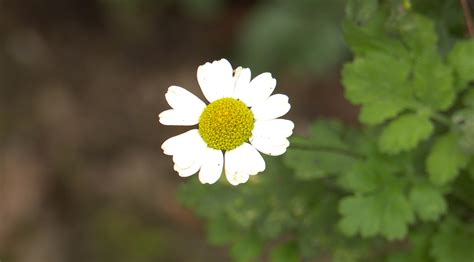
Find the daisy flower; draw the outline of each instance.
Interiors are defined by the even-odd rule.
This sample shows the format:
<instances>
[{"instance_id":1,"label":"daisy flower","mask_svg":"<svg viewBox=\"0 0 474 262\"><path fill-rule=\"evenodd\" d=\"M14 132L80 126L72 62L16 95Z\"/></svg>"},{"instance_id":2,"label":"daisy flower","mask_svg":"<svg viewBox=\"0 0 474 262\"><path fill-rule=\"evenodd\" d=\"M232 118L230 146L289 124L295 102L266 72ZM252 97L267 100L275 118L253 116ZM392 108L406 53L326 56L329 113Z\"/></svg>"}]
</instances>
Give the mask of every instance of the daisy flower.
<instances>
[{"instance_id":1,"label":"daisy flower","mask_svg":"<svg viewBox=\"0 0 474 262\"><path fill-rule=\"evenodd\" d=\"M187 177L199 172L198 176L201 183L213 184L218 181L224 169L226 177L230 184L237 185L248 181L249 177L265 170L265 161L259 152L269 155L275 156L283 154L289 145L288 137L292 134L294 126L292 121L278 118L286 114L290 109L287 96L282 94L271 95L276 86L276 81L270 73L262 73L251 80L251 72L249 68L238 67L234 70L226 58L199 66L197 72L197 80L202 91L209 104L205 103L193 94L179 86L170 86L165 97L172 109L167 110L159 114L159 122L164 125L187 126L197 126L196 128L168 139L161 145L164 153L173 157L174 169L182 177Z\"/></svg>"}]
</instances>

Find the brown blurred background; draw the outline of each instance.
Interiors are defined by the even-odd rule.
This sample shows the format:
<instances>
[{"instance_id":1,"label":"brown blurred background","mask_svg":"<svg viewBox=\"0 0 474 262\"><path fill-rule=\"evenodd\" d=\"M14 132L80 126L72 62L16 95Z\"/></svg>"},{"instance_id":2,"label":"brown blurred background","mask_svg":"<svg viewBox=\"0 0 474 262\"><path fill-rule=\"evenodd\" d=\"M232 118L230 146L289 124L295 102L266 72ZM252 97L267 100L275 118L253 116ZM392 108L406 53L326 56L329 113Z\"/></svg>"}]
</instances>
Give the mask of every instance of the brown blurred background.
<instances>
[{"instance_id":1,"label":"brown blurred background","mask_svg":"<svg viewBox=\"0 0 474 262\"><path fill-rule=\"evenodd\" d=\"M298 1L176 0L161 1L145 0L0 0L0 261L52 262L65 261L228 261L227 249L209 246L204 235L203 223L178 204L176 193L178 186L186 181L173 172L171 159L163 154L160 147L164 140L188 129L160 126L157 117L158 113L168 108L164 95L169 85L176 84L189 89L202 98L195 76L196 66L225 56L235 66L250 66L254 75L269 70L278 80L277 91L290 95L292 110L288 115L296 124L296 133L303 134L310 120L319 117L334 117L354 122L356 111L344 101L338 73L341 64L348 56L340 30L344 1L302 0Z\"/></svg>"}]
</instances>

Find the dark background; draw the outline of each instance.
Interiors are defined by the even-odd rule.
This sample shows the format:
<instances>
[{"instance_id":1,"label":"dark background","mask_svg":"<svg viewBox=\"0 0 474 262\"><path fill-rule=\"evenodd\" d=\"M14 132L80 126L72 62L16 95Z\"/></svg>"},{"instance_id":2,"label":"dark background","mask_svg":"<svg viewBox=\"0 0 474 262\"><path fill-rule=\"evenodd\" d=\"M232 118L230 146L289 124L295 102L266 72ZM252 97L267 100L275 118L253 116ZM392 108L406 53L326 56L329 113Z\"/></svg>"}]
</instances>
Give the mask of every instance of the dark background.
<instances>
[{"instance_id":1,"label":"dark background","mask_svg":"<svg viewBox=\"0 0 474 262\"><path fill-rule=\"evenodd\" d=\"M157 115L168 108L164 95L169 85L175 84L187 88L202 98L195 76L198 65L225 57L236 67L240 65L250 67L254 76L268 70L278 79L277 92L288 94L293 108L286 117L295 121L297 134L303 134L311 120L320 117L335 117L354 124L357 110L344 101L338 73L342 62L350 57L342 39L340 25L344 10L344 1L260 1L178 0L174 1L130 0L35 0L12 1L0 0L0 258L1 262L18 261L228 261L227 249L208 246L202 222L176 200L177 187L186 181L173 172L171 158L164 155L160 147L164 140L188 129L160 126Z\"/></svg>"}]
</instances>

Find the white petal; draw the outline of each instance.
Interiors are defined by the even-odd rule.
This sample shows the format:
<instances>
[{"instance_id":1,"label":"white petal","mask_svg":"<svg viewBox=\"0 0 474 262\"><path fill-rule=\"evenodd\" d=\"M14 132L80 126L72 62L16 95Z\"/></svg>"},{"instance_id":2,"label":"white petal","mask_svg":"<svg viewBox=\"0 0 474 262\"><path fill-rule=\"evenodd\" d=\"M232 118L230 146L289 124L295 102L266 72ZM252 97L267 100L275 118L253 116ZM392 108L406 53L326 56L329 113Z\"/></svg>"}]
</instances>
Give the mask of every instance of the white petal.
<instances>
[{"instance_id":1,"label":"white petal","mask_svg":"<svg viewBox=\"0 0 474 262\"><path fill-rule=\"evenodd\" d=\"M193 175L198 172L201 167L202 163L202 161L200 162L196 161L192 166L186 169L181 169L176 165L174 166L174 170L177 172L180 177L188 177Z\"/></svg>"},{"instance_id":2,"label":"white petal","mask_svg":"<svg viewBox=\"0 0 474 262\"><path fill-rule=\"evenodd\" d=\"M226 177L228 181L231 185L236 186L240 184L246 183L249 179L250 176L246 174L241 173L237 173L227 174L226 172Z\"/></svg>"},{"instance_id":3,"label":"white petal","mask_svg":"<svg viewBox=\"0 0 474 262\"><path fill-rule=\"evenodd\" d=\"M170 86L165 96L166 100L173 109L180 111L189 111L190 113L194 113L200 115L206 106L204 102L202 101L196 96L190 92L183 88L178 86Z\"/></svg>"},{"instance_id":4,"label":"white petal","mask_svg":"<svg viewBox=\"0 0 474 262\"><path fill-rule=\"evenodd\" d=\"M206 148L203 158L203 164L199 173L199 179L202 184L209 183L207 184L212 184L218 181L222 173L223 167L223 156L222 151L210 148Z\"/></svg>"},{"instance_id":5,"label":"white petal","mask_svg":"<svg viewBox=\"0 0 474 262\"><path fill-rule=\"evenodd\" d=\"M288 101L288 96L281 94L276 94L271 96L267 99L251 108L252 111L256 120L269 120L274 119L280 117L284 115L289 111L291 107Z\"/></svg>"},{"instance_id":6,"label":"white petal","mask_svg":"<svg viewBox=\"0 0 474 262\"><path fill-rule=\"evenodd\" d=\"M209 102L212 102L218 99L225 97L229 97L233 94L234 85L233 72L231 64L225 59L221 59L221 60L210 63L208 62L203 65L199 66L197 72L197 76L198 82L202 90L204 95Z\"/></svg>"},{"instance_id":7,"label":"white petal","mask_svg":"<svg viewBox=\"0 0 474 262\"><path fill-rule=\"evenodd\" d=\"M242 165L246 165L242 158L241 153L240 155L238 151L236 151L237 147L236 149L229 151L228 150L225 154L225 174L227 179L230 184L236 186L243 183L247 182L249 179L249 174L246 172L241 170Z\"/></svg>"},{"instance_id":8,"label":"white petal","mask_svg":"<svg viewBox=\"0 0 474 262\"><path fill-rule=\"evenodd\" d=\"M278 139L274 138L256 137L251 137L250 140L251 144L262 153L273 156L277 156L282 154L286 152L287 147L289 146L289 142L288 139L284 138Z\"/></svg>"},{"instance_id":9,"label":"white petal","mask_svg":"<svg viewBox=\"0 0 474 262\"><path fill-rule=\"evenodd\" d=\"M192 168L198 161L200 166L203 160L202 159L204 153L207 146L203 139L198 135L192 135L190 139L187 142L186 147L180 150L175 154L173 156L173 160L178 170L176 171Z\"/></svg>"},{"instance_id":10,"label":"white petal","mask_svg":"<svg viewBox=\"0 0 474 262\"><path fill-rule=\"evenodd\" d=\"M241 100L245 103L250 107L251 107L264 101L271 95L274 90L276 86L276 79L274 79L270 73L262 73L253 79L249 84L249 88L245 92L241 94Z\"/></svg>"},{"instance_id":11,"label":"white petal","mask_svg":"<svg viewBox=\"0 0 474 262\"><path fill-rule=\"evenodd\" d=\"M199 123L199 120L200 114L191 113L186 111L178 111L174 109L170 109L165 111L164 111L159 114L159 122L164 125L179 126L190 126L195 125Z\"/></svg>"},{"instance_id":12,"label":"white petal","mask_svg":"<svg viewBox=\"0 0 474 262\"><path fill-rule=\"evenodd\" d=\"M265 162L260 154L254 147L247 143L245 143L240 146L236 148L225 153L225 170L227 176L231 176L237 173L241 173L247 175L255 175L265 170Z\"/></svg>"},{"instance_id":13,"label":"white petal","mask_svg":"<svg viewBox=\"0 0 474 262\"><path fill-rule=\"evenodd\" d=\"M252 134L255 137L281 138L286 138L292 135L294 126L294 124L292 121L284 119L274 119L271 120L256 121Z\"/></svg>"},{"instance_id":14,"label":"white petal","mask_svg":"<svg viewBox=\"0 0 474 262\"><path fill-rule=\"evenodd\" d=\"M194 155L195 158L190 166L186 168L182 168L177 164L174 165L174 170L179 173L177 174L182 177L187 177L192 175L198 172L202 165L203 157L203 153L205 149L205 147L204 147L201 152L196 152Z\"/></svg>"},{"instance_id":15,"label":"white petal","mask_svg":"<svg viewBox=\"0 0 474 262\"><path fill-rule=\"evenodd\" d=\"M241 99L243 95L244 94L248 93L250 80L251 78L251 72L249 68L245 68L239 67L235 70L234 76L235 84L234 92L232 96L232 97L237 99Z\"/></svg>"},{"instance_id":16,"label":"white petal","mask_svg":"<svg viewBox=\"0 0 474 262\"><path fill-rule=\"evenodd\" d=\"M198 129L193 129L186 132L168 139L163 143L161 147L166 155L173 155L177 152L184 149L187 149L189 141L191 141L197 138L199 138L202 140L200 137Z\"/></svg>"},{"instance_id":17,"label":"white petal","mask_svg":"<svg viewBox=\"0 0 474 262\"><path fill-rule=\"evenodd\" d=\"M195 174L200 168L202 164L203 159L203 153L207 147L205 143L199 135L197 129L194 129L179 135L171 138L167 140L162 144L162 148L165 154L169 155L173 155L174 169L180 176L185 177Z\"/></svg>"},{"instance_id":18,"label":"white petal","mask_svg":"<svg viewBox=\"0 0 474 262\"><path fill-rule=\"evenodd\" d=\"M235 149L225 152L225 170L226 176L228 180L232 185L236 185L244 183L248 180L249 175L255 175L265 170L265 161L255 148L247 143L245 143Z\"/></svg>"}]
</instances>

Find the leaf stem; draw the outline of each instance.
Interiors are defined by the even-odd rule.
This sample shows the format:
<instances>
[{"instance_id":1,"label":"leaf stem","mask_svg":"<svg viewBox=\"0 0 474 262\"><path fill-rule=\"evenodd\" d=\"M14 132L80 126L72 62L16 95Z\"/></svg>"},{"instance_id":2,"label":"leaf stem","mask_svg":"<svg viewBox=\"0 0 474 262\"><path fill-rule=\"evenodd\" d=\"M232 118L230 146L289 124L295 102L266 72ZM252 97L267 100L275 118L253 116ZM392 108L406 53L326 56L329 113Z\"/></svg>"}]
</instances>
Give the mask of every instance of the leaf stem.
<instances>
[{"instance_id":1,"label":"leaf stem","mask_svg":"<svg viewBox=\"0 0 474 262\"><path fill-rule=\"evenodd\" d=\"M474 26L473 24L471 15L468 2L466 1L468 0L460 0L460 3L462 7L464 14L465 21L468 33L470 38L474 38Z\"/></svg>"},{"instance_id":2,"label":"leaf stem","mask_svg":"<svg viewBox=\"0 0 474 262\"><path fill-rule=\"evenodd\" d=\"M349 150L350 149L339 148L327 146L307 145L304 144L292 143L291 146L292 149L296 149L303 150L319 152L325 152L339 154L351 157L357 159L364 159L365 157L361 154L357 152Z\"/></svg>"}]
</instances>

